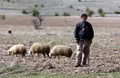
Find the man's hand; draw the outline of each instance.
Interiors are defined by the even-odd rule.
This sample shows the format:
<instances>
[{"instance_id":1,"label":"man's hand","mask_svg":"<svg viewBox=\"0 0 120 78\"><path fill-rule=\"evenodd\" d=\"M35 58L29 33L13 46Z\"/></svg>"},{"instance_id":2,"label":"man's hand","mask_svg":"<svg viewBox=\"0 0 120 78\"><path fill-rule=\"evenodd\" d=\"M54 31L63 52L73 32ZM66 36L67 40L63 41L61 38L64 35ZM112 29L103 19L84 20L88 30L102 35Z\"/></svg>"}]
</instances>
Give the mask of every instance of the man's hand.
<instances>
[{"instance_id":1,"label":"man's hand","mask_svg":"<svg viewBox=\"0 0 120 78\"><path fill-rule=\"evenodd\" d=\"M76 43L79 43L79 40L76 40Z\"/></svg>"},{"instance_id":2,"label":"man's hand","mask_svg":"<svg viewBox=\"0 0 120 78\"><path fill-rule=\"evenodd\" d=\"M93 39L90 39L90 43L92 43Z\"/></svg>"}]
</instances>

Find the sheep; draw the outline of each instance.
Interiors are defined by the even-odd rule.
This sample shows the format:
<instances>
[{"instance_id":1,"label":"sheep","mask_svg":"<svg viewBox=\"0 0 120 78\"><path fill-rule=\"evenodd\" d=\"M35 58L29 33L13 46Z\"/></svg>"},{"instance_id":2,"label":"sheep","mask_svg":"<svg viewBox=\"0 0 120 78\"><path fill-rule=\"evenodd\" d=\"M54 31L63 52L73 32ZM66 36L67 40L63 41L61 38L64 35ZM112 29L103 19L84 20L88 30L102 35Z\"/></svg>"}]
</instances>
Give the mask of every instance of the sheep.
<instances>
[{"instance_id":1,"label":"sheep","mask_svg":"<svg viewBox=\"0 0 120 78\"><path fill-rule=\"evenodd\" d=\"M55 46L54 46L51 50L49 54L50 57L55 56L55 57L58 56L65 56L70 58L71 57L73 52L71 48L69 46L61 45L57 45Z\"/></svg>"},{"instance_id":2,"label":"sheep","mask_svg":"<svg viewBox=\"0 0 120 78\"><path fill-rule=\"evenodd\" d=\"M17 45L13 45L10 49L9 47L8 54L10 55L14 55L12 56L16 55L17 57L17 53L18 54L22 55L22 58L27 57L24 55L28 52L27 51L26 47L22 44L15 44Z\"/></svg>"},{"instance_id":3,"label":"sheep","mask_svg":"<svg viewBox=\"0 0 120 78\"><path fill-rule=\"evenodd\" d=\"M39 54L42 53L45 59L45 55L47 55L49 57L50 48L49 45L47 45L39 43L34 43L31 47L29 51L29 52L32 56L34 56L32 55L37 53L39 58Z\"/></svg>"}]
</instances>

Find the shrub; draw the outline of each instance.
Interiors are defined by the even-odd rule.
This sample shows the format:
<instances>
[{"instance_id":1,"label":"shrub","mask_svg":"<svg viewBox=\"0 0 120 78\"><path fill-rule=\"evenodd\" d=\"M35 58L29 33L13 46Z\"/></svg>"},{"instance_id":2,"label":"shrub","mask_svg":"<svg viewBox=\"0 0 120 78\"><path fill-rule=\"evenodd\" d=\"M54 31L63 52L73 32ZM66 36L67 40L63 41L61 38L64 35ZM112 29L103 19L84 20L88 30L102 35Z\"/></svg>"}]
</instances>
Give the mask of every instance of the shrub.
<instances>
[{"instance_id":1,"label":"shrub","mask_svg":"<svg viewBox=\"0 0 120 78\"><path fill-rule=\"evenodd\" d=\"M86 8L86 12L88 16L92 16L94 13L94 11L89 9L90 8Z\"/></svg>"},{"instance_id":2,"label":"shrub","mask_svg":"<svg viewBox=\"0 0 120 78\"><path fill-rule=\"evenodd\" d=\"M6 16L4 15L2 15L2 20L5 20L6 18Z\"/></svg>"},{"instance_id":3,"label":"shrub","mask_svg":"<svg viewBox=\"0 0 120 78\"><path fill-rule=\"evenodd\" d=\"M116 11L113 13L117 14L120 14L120 11Z\"/></svg>"},{"instance_id":4,"label":"shrub","mask_svg":"<svg viewBox=\"0 0 120 78\"><path fill-rule=\"evenodd\" d=\"M10 0L7 0L7 2L10 2Z\"/></svg>"},{"instance_id":5,"label":"shrub","mask_svg":"<svg viewBox=\"0 0 120 78\"><path fill-rule=\"evenodd\" d=\"M35 6L37 9L38 5L38 4L36 4Z\"/></svg>"},{"instance_id":6,"label":"shrub","mask_svg":"<svg viewBox=\"0 0 120 78\"><path fill-rule=\"evenodd\" d=\"M101 18L102 17L105 17L105 13L100 13Z\"/></svg>"},{"instance_id":7,"label":"shrub","mask_svg":"<svg viewBox=\"0 0 120 78\"><path fill-rule=\"evenodd\" d=\"M81 0L78 0L78 2L81 2Z\"/></svg>"},{"instance_id":8,"label":"shrub","mask_svg":"<svg viewBox=\"0 0 120 78\"><path fill-rule=\"evenodd\" d=\"M98 9L98 13L101 17L105 17L105 12L104 14L103 9L100 8Z\"/></svg>"},{"instance_id":9,"label":"shrub","mask_svg":"<svg viewBox=\"0 0 120 78\"><path fill-rule=\"evenodd\" d=\"M15 1L12 1L12 3L15 3Z\"/></svg>"},{"instance_id":10,"label":"shrub","mask_svg":"<svg viewBox=\"0 0 120 78\"><path fill-rule=\"evenodd\" d=\"M1 21L2 17L0 14L0 19Z\"/></svg>"},{"instance_id":11,"label":"shrub","mask_svg":"<svg viewBox=\"0 0 120 78\"><path fill-rule=\"evenodd\" d=\"M88 16L92 16L94 13L93 9L92 11L91 9L88 13Z\"/></svg>"},{"instance_id":12,"label":"shrub","mask_svg":"<svg viewBox=\"0 0 120 78\"><path fill-rule=\"evenodd\" d=\"M6 18L6 16L4 15L0 15L0 20L5 20Z\"/></svg>"},{"instance_id":13,"label":"shrub","mask_svg":"<svg viewBox=\"0 0 120 78\"><path fill-rule=\"evenodd\" d=\"M103 13L103 9L99 8L98 11L99 15L101 13Z\"/></svg>"},{"instance_id":14,"label":"shrub","mask_svg":"<svg viewBox=\"0 0 120 78\"><path fill-rule=\"evenodd\" d=\"M32 16L38 16L39 14L39 10L35 9L33 9L32 12Z\"/></svg>"},{"instance_id":15,"label":"shrub","mask_svg":"<svg viewBox=\"0 0 120 78\"><path fill-rule=\"evenodd\" d=\"M70 13L65 12L64 11L63 16L70 16Z\"/></svg>"},{"instance_id":16,"label":"shrub","mask_svg":"<svg viewBox=\"0 0 120 78\"><path fill-rule=\"evenodd\" d=\"M91 10L88 8L86 8L86 12L89 12Z\"/></svg>"},{"instance_id":17,"label":"shrub","mask_svg":"<svg viewBox=\"0 0 120 78\"><path fill-rule=\"evenodd\" d=\"M23 9L22 12L24 14L28 14L27 10Z\"/></svg>"},{"instance_id":18,"label":"shrub","mask_svg":"<svg viewBox=\"0 0 120 78\"><path fill-rule=\"evenodd\" d=\"M68 6L72 9L73 9L73 6L72 5Z\"/></svg>"},{"instance_id":19,"label":"shrub","mask_svg":"<svg viewBox=\"0 0 120 78\"><path fill-rule=\"evenodd\" d=\"M78 11L80 11L79 7L77 10Z\"/></svg>"},{"instance_id":20,"label":"shrub","mask_svg":"<svg viewBox=\"0 0 120 78\"><path fill-rule=\"evenodd\" d=\"M59 13L55 13L55 16L59 16Z\"/></svg>"},{"instance_id":21,"label":"shrub","mask_svg":"<svg viewBox=\"0 0 120 78\"><path fill-rule=\"evenodd\" d=\"M88 16L92 16L94 13L94 11L89 9L90 8L86 8L86 12Z\"/></svg>"},{"instance_id":22,"label":"shrub","mask_svg":"<svg viewBox=\"0 0 120 78\"><path fill-rule=\"evenodd\" d=\"M41 5L41 7L44 7L44 5Z\"/></svg>"}]
</instances>

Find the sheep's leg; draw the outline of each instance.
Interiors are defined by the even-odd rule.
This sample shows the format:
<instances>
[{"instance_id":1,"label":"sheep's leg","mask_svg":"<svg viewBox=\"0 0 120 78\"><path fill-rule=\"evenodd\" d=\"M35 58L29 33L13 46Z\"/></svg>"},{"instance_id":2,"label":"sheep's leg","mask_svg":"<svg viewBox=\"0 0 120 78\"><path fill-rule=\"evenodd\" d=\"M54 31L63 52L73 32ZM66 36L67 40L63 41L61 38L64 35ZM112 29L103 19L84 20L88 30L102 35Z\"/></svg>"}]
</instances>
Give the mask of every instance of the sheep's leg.
<instances>
[{"instance_id":1,"label":"sheep's leg","mask_svg":"<svg viewBox=\"0 0 120 78\"><path fill-rule=\"evenodd\" d=\"M15 54L16 56L17 58L17 54Z\"/></svg>"},{"instance_id":2,"label":"sheep's leg","mask_svg":"<svg viewBox=\"0 0 120 78\"><path fill-rule=\"evenodd\" d=\"M24 65L26 62L25 58L26 59L25 53L24 55L23 53L22 58Z\"/></svg>"},{"instance_id":3,"label":"sheep's leg","mask_svg":"<svg viewBox=\"0 0 120 78\"><path fill-rule=\"evenodd\" d=\"M34 55L31 51L31 55L32 59L30 60L33 60L34 56Z\"/></svg>"},{"instance_id":4,"label":"sheep's leg","mask_svg":"<svg viewBox=\"0 0 120 78\"><path fill-rule=\"evenodd\" d=\"M53 57L56 58L56 56Z\"/></svg>"},{"instance_id":5,"label":"sheep's leg","mask_svg":"<svg viewBox=\"0 0 120 78\"><path fill-rule=\"evenodd\" d=\"M39 54L38 52L38 56L39 58Z\"/></svg>"},{"instance_id":6,"label":"sheep's leg","mask_svg":"<svg viewBox=\"0 0 120 78\"><path fill-rule=\"evenodd\" d=\"M26 55L24 54L22 54L22 58L26 58Z\"/></svg>"},{"instance_id":7,"label":"sheep's leg","mask_svg":"<svg viewBox=\"0 0 120 78\"><path fill-rule=\"evenodd\" d=\"M45 57L45 53L43 53L44 59Z\"/></svg>"},{"instance_id":8,"label":"sheep's leg","mask_svg":"<svg viewBox=\"0 0 120 78\"><path fill-rule=\"evenodd\" d=\"M11 55L14 57L14 54Z\"/></svg>"},{"instance_id":9,"label":"sheep's leg","mask_svg":"<svg viewBox=\"0 0 120 78\"><path fill-rule=\"evenodd\" d=\"M60 59L60 56L58 56L58 59Z\"/></svg>"},{"instance_id":10,"label":"sheep's leg","mask_svg":"<svg viewBox=\"0 0 120 78\"><path fill-rule=\"evenodd\" d=\"M33 53L31 51L31 55L33 59Z\"/></svg>"},{"instance_id":11,"label":"sheep's leg","mask_svg":"<svg viewBox=\"0 0 120 78\"><path fill-rule=\"evenodd\" d=\"M26 59L26 55L24 55L25 60Z\"/></svg>"},{"instance_id":12,"label":"sheep's leg","mask_svg":"<svg viewBox=\"0 0 120 78\"><path fill-rule=\"evenodd\" d=\"M49 55L49 54L46 55L50 58L51 58Z\"/></svg>"}]
</instances>

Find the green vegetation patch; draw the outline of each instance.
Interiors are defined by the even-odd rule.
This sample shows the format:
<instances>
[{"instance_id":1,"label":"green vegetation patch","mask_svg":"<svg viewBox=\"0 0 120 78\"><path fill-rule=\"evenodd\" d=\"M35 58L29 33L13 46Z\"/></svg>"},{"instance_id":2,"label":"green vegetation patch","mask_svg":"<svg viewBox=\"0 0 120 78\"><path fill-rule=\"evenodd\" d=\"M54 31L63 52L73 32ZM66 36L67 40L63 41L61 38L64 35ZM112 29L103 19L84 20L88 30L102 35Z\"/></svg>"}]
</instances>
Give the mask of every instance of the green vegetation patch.
<instances>
[{"instance_id":1,"label":"green vegetation patch","mask_svg":"<svg viewBox=\"0 0 120 78\"><path fill-rule=\"evenodd\" d=\"M23 69L20 67L14 67L12 68L3 68L5 69L1 68L0 70L0 74L1 74L0 77L1 78L20 78L18 77L25 78L120 78L120 72L106 72L108 73L104 72L101 72L97 73L99 72L95 73L88 74L78 75L74 75L62 74L55 72L57 73L51 73L47 71L36 71L38 72L34 71L28 72L28 71L24 73L18 72L20 73L14 73L16 72L12 73L11 72L16 71L20 71ZM2 74L1 73L1 72L8 73L6 74L8 75ZM9 72L5 72L5 71L9 71ZM9 73L11 73L11 74L7 74Z\"/></svg>"}]
</instances>

